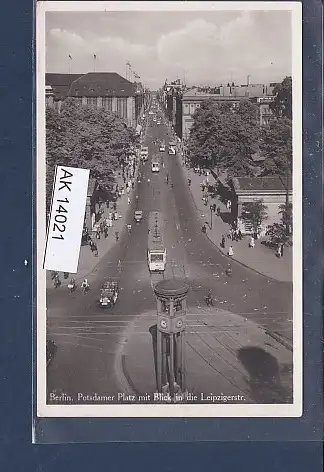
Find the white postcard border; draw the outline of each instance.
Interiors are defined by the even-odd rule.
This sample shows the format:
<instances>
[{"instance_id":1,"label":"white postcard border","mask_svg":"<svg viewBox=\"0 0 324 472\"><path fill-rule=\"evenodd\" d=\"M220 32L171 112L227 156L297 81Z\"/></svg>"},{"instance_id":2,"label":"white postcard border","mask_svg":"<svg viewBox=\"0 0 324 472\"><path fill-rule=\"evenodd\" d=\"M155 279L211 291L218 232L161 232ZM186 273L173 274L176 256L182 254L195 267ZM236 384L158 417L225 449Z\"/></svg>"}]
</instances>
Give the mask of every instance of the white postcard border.
<instances>
[{"instance_id":1,"label":"white postcard border","mask_svg":"<svg viewBox=\"0 0 324 472\"><path fill-rule=\"evenodd\" d=\"M302 2L89 2L50 2L37 2L36 9L36 124L37 158L36 162L37 192L36 208L37 212L36 224L37 232L37 305L36 309L37 339L37 368L36 377L37 417L210 417L298 417L302 415L303 354L302 301L303 297L302 236L302 57ZM187 404L167 405L147 404L125 405L121 404L101 405L46 405L46 271L42 269L46 239L45 175L46 173L45 158L45 16L46 12L109 11L127 11L182 11L289 10L292 14L292 65L293 87L293 209L293 347L293 403L280 405L222 404Z\"/></svg>"}]
</instances>

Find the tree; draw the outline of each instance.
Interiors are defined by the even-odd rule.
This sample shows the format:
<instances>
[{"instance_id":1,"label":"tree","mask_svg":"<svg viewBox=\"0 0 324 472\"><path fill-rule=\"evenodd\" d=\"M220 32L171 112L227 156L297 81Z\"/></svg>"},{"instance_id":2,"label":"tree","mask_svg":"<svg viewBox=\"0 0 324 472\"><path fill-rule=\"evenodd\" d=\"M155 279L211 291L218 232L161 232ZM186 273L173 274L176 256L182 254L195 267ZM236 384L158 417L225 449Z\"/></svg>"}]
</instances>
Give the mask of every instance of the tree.
<instances>
[{"instance_id":1,"label":"tree","mask_svg":"<svg viewBox=\"0 0 324 472\"><path fill-rule=\"evenodd\" d=\"M285 225L281 223L274 223L268 227L267 232L271 245L276 246L282 244L285 246L291 246L292 244L292 240L291 235L287 234Z\"/></svg>"},{"instance_id":2,"label":"tree","mask_svg":"<svg viewBox=\"0 0 324 472\"><path fill-rule=\"evenodd\" d=\"M244 203L242 207L242 212L240 217L243 221L251 224L253 229L255 233L257 232L262 223L268 219L267 212L267 206L263 204L263 200L261 199L256 201Z\"/></svg>"},{"instance_id":3,"label":"tree","mask_svg":"<svg viewBox=\"0 0 324 472\"><path fill-rule=\"evenodd\" d=\"M274 92L275 97L274 102L269 106L277 117L283 117L287 118L291 120L292 118L292 77L287 76L282 82L274 87Z\"/></svg>"},{"instance_id":4,"label":"tree","mask_svg":"<svg viewBox=\"0 0 324 472\"><path fill-rule=\"evenodd\" d=\"M131 148L136 142L137 138L133 129L127 128L126 124L116 115L101 108L81 106L76 100L69 98L62 103L61 114L49 107L46 111L46 152L47 174L47 200L49 204L52 190L55 165L66 165L90 169L90 176L98 181L99 187L103 192L110 192L114 181L113 173L125 160Z\"/></svg>"},{"instance_id":5,"label":"tree","mask_svg":"<svg viewBox=\"0 0 324 472\"><path fill-rule=\"evenodd\" d=\"M191 129L188 146L188 156L193 166L198 165L205 168L217 168L221 170L227 170L236 175L253 175L253 166L252 155L256 150L260 137L260 129L257 122L257 109L255 105L247 101L242 101L239 105L237 109L233 109L230 103L219 103L211 99L204 100L200 107L194 114L194 122Z\"/></svg>"},{"instance_id":6,"label":"tree","mask_svg":"<svg viewBox=\"0 0 324 472\"><path fill-rule=\"evenodd\" d=\"M285 226L287 234L291 234L292 230L293 217L292 208L292 204L293 203L289 202L284 204L279 205L279 213L281 216L281 223Z\"/></svg>"},{"instance_id":7,"label":"tree","mask_svg":"<svg viewBox=\"0 0 324 472\"><path fill-rule=\"evenodd\" d=\"M262 140L260 145L260 149L266 158L264 162L264 168L263 175L272 174L278 174L283 176L292 172L292 120L282 117L280 118L271 120L268 127L263 128L262 133Z\"/></svg>"},{"instance_id":8,"label":"tree","mask_svg":"<svg viewBox=\"0 0 324 472\"><path fill-rule=\"evenodd\" d=\"M280 244L287 246L292 246L292 222L293 218L292 211L292 203L285 204L279 205L279 215L281 215L281 222L272 224L268 227L267 234L272 245L278 246Z\"/></svg>"}]
</instances>

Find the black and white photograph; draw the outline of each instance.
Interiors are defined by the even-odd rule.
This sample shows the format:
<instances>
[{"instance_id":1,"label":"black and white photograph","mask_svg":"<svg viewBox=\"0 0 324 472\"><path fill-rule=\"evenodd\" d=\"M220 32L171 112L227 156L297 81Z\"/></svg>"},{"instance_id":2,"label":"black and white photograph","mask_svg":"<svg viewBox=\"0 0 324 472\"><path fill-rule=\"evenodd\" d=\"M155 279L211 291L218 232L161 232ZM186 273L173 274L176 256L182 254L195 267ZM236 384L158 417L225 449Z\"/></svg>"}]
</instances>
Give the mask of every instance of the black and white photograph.
<instances>
[{"instance_id":1,"label":"black and white photograph","mask_svg":"<svg viewBox=\"0 0 324 472\"><path fill-rule=\"evenodd\" d=\"M35 372L38 417L297 417L302 415L302 158L301 4L290 2L59 2L38 3L36 19L37 199L37 367ZM44 257L53 237L56 245L50 263L44 264ZM67 192L57 200L56 188Z\"/></svg>"}]
</instances>

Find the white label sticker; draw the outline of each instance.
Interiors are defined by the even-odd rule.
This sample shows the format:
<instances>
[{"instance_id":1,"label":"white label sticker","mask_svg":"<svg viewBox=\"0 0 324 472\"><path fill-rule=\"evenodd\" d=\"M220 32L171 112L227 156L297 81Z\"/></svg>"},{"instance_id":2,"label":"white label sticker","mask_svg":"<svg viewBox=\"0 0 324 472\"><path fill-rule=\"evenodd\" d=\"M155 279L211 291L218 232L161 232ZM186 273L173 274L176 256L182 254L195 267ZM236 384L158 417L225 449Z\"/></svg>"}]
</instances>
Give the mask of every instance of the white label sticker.
<instances>
[{"instance_id":1,"label":"white label sticker","mask_svg":"<svg viewBox=\"0 0 324 472\"><path fill-rule=\"evenodd\" d=\"M57 166L56 173L49 228L48 232L44 264L44 269L72 273L77 273L77 271L81 242L85 213L89 176L89 170L77 168L61 166Z\"/></svg>"}]
</instances>

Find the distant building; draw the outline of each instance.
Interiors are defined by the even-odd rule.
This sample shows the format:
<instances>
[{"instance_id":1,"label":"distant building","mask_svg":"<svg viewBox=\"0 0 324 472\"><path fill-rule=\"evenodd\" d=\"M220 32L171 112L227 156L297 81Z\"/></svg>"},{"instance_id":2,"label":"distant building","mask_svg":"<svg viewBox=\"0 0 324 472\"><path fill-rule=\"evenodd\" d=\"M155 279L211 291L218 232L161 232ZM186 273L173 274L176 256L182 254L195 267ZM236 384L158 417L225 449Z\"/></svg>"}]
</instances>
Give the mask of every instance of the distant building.
<instances>
[{"instance_id":1,"label":"distant building","mask_svg":"<svg viewBox=\"0 0 324 472\"><path fill-rule=\"evenodd\" d=\"M48 105L52 101L57 108L60 109L60 103L68 97L72 97L79 100L82 105L102 107L117 114L130 127L136 127L137 121L144 108L144 90L141 84L131 82L114 72L92 72L83 75L69 74L46 74L46 87L51 86L54 93L53 100L47 99Z\"/></svg>"},{"instance_id":2,"label":"distant building","mask_svg":"<svg viewBox=\"0 0 324 472\"><path fill-rule=\"evenodd\" d=\"M183 85L179 79L168 84L166 80L162 90L160 97L161 101L165 108L166 114L169 120L172 124L174 128L176 135L180 138L182 138L182 98L185 88L184 83Z\"/></svg>"},{"instance_id":3,"label":"distant building","mask_svg":"<svg viewBox=\"0 0 324 472\"><path fill-rule=\"evenodd\" d=\"M45 77L46 85L46 103L48 106L52 106L59 110L61 106L62 101L68 97L69 92L72 82L82 76L84 74L64 74L50 73L46 73Z\"/></svg>"},{"instance_id":4,"label":"distant building","mask_svg":"<svg viewBox=\"0 0 324 472\"><path fill-rule=\"evenodd\" d=\"M183 94L182 101L182 136L185 140L189 138L190 130L193 123L193 116L196 110L200 105L203 100L210 99L220 102L230 102L234 107L238 105L241 100L248 99L255 103L259 106L259 115L260 125L267 125L272 113L270 108L270 104L274 99L273 92L274 88L273 84L269 85L255 84L242 85L240 86L227 84L227 86L221 86L210 88L213 93L199 91L199 88L192 89Z\"/></svg>"},{"instance_id":5,"label":"distant building","mask_svg":"<svg viewBox=\"0 0 324 472\"><path fill-rule=\"evenodd\" d=\"M260 235L264 235L266 233L268 226L281 221L280 209L279 206L286 203L287 194L288 192L288 201L292 202L292 184L291 179L287 180L278 176L270 177L240 177L232 178L232 185L234 198L232 204L232 218L237 221L237 227L244 234L253 234L253 227L248 222L244 222L240 217L242 213L243 204L260 200L267 206L267 213L268 219L263 223L259 229Z\"/></svg>"}]
</instances>

